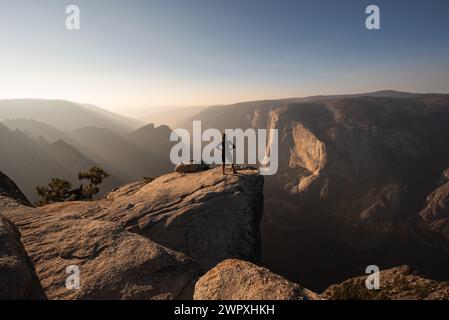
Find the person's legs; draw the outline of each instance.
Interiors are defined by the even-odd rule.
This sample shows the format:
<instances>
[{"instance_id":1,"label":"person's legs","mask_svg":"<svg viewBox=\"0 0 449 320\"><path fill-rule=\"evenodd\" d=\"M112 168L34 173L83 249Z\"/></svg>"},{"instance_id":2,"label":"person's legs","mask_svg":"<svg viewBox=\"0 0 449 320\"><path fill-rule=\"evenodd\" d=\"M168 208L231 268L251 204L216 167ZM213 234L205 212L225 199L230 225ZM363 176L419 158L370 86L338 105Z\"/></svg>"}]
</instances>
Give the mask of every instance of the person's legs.
<instances>
[{"instance_id":1,"label":"person's legs","mask_svg":"<svg viewBox=\"0 0 449 320\"><path fill-rule=\"evenodd\" d=\"M224 176L225 174L225 164L223 161L222 168L222 172Z\"/></svg>"},{"instance_id":2,"label":"person's legs","mask_svg":"<svg viewBox=\"0 0 449 320\"><path fill-rule=\"evenodd\" d=\"M233 163L231 163L232 171L233 169L233 174L237 174L236 173L235 167Z\"/></svg>"}]
</instances>

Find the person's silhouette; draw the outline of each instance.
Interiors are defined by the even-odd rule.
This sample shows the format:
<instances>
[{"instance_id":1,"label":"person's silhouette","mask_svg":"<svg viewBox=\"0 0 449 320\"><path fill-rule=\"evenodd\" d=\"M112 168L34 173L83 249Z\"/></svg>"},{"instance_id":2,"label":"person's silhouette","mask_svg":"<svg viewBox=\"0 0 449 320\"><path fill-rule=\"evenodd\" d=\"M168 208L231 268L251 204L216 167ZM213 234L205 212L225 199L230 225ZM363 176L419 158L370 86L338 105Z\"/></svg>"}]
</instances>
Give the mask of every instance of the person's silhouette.
<instances>
[{"instance_id":1,"label":"person's silhouette","mask_svg":"<svg viewBox=\"0 0 449 320\"><path fill-rule=\"evenodd\" d=\"M225 168L227 159L229 164L230 162L233 172L233 174L236 174L236 172L234 164L232 160L230 159L234 158L232 156L231 150L235 149L235 145L230 141L226 139L226 134L224 133L223 132L221 145L219 147L222 151L222 170L223 176L225 173Z\"/></svg>"}]
</instances>

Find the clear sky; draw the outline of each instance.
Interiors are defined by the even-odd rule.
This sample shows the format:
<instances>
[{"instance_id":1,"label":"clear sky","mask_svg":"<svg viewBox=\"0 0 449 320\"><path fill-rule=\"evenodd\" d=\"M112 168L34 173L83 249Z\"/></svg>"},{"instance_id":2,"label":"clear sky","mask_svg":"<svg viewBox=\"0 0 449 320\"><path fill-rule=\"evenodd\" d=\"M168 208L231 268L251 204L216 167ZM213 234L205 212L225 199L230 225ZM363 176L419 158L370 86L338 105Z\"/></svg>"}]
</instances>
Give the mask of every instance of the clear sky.
<instances>
[{"instance_id":1,"label":"clear sky","mask_svg":"<svg viewBox=\"0 0 449 320\"><path fill-rule=\"evenodd\" d=\"M342 1L330 0L153 0L0 0L0 98L55 98L95 104L125 114L130 110L154 106L199 105L223 104L247 100L341 93L350 93L388 89L421 92L449 92L449 1L445 0L346 0ZM79 5L81 12L81 31L68 31L65 27L65 7L71 4ZM365 28L365 8L370 4L379 5L381 12L381 31L370 31Z\"/></svg>"}]
</instances>

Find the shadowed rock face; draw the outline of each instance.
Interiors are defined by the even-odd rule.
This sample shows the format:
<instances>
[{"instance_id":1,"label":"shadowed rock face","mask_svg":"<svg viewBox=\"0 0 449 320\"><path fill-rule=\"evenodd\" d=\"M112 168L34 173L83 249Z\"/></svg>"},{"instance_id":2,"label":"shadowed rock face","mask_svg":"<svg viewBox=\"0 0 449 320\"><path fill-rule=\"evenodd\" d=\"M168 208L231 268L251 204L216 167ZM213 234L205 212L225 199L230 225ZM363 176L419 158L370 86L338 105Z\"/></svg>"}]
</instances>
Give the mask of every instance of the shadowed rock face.
<instances>
[{"instance_id":1,"label":"shadowed rock face","mask_svg":"<svg viewBox=\"0 0 449 320\"><path fill-rule=\"evenodd\" d=\"M438 282L421 277L413 273L410 267L406 266L402 266L380 272L380 290L368 290L365 284L366 276L362 277L354 278L347 280L340 284L332 285L322 294L322 298L336 300L445 300L449 299L449 283L442 282Z\"/></svg>"},{"instance_id":2,"label":"shadowed rock face","mask_svg":"<svg viewBox=\"0 0 449 320\"><path fill-rule=\"evenodd\" d=\"M34 268L20 240L20 234L15 225L5 218L0 215L0 300L31 299L44 299L46 298L35 272Z\"/></svg>"},{"instance_id":3,"label":"shadowed rock face","mask_svg":"<svg viewBox=\"0 0 449 320\"><path fill-rule=\"evenodd\" d=\"M269 270L241 260L230 259L222 262L212 269L199 279L195 286L194 300L199 300L316 300L320 299L319 295L312 292L269 271Z\"/></svg>"},{"instance_id":4,"label":"shadowed rock face","mask_svg":"<svg viewBox=\"0 0 449 320\"><path fill-rule=\"evenodd\" d=\"M14 208L29 204L28 201L12 180L10 179L0 171L0 300L11 299L44 299L46 298L35 272L34 267L22 244L20 232L13 223L1 215L6 208Z\"/></svg>"},{"instance_id":5,"label":"shadowed rock face","mask_svg":"<svg viewBox=\"0 0 449 320\"><path fill-rule=\"evenodd\" d=\"M1 172L0 173L0 198L1 196L5 202L7 197L8 198L12 198L18 203L25 205L30 205L29 201L27 199L14 182L7 176Z\"/></svg>"},{"instance_id":6,"label":"shadowed rock face","mask_svg":"<svg viewBox=\"0 0 449 320\"><path fill-rule=\"evenodd\" d=\"M261 218L263 201L262 194L263 180L256 171L246 170L234 176L221 174L221 168L193 174L183 174L175 173L160 177L149 183L136 183L122 187L98 201L58 203L37 208L27 207L19 204L2 206L2 213L16 224L22 234L22 242L33 262L42 286L50 299L167 299L192 298L193 286L202 270L207 270L209 266L230 257L241 257L257 261L260 256L260 244L259 223ZM69 290L64 286L67 278L66 268L74 265L79 267L81 289Z\"/></svg>"}]
</instances>

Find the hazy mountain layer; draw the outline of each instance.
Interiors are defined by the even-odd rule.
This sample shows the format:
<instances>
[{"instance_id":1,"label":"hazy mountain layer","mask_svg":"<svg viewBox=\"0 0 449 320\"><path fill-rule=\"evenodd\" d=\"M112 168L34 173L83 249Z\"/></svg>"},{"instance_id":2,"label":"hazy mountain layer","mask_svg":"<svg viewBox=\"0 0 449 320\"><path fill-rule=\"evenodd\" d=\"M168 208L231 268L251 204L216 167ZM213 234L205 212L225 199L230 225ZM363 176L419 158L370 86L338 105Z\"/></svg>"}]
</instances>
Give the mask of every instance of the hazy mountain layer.
<instances>
[{"instance_id":1,"label":"hazy mountain layer","mask_svg":"<svg viewBox=\"0 0 449 320\"><path fill-rule=\"evenodd\" d=\"M53 177L58 177L70 180L76 177L55 159L40 145L35 141L31 139L20 131L12 131L0 123L0 150L2 150L2 155L0 161L0 166L1 170L13 179L23 191L28 198L32 202L36 200L35 187L39 185L44 185ZM77 162L85 160L78 159Z\"/></svg>"},{"instance_id":2,"label":"hazy mountain layer","mask_svg":"<svg viewBox=\"0 0 449 320\"><path fill-rule=\"evenodd\" d=\"M95 126L101 128L107 128L118 133L126 133L136 129L144 124L137 120L121 116L91 105L83 105L71 102L60 100L22 99L16 100L0 100L0 121L8 119L32 119L38 121L43 122L60 130L73 130L88 126Z\"/></svg>"},{"instance_id":3,"label":"hazy mountain layer","mask_svg":"<svg viewBox=\"0 0 449 320\"><path fill-rule=\"evenodd\" d=\"M173 169L169 156L171 145L169 138L171 132L170 128L163 126L156 128L152 125L148 125L128 134L120 135L107 128L86 127L72 131L65 131L59 130L45 123L34 120L18 119L4 121L11 130L2 125L4 135L0 140L0 146L3 150L8 151L0 162L0 168L14 179L32 202L36 202L35 186L44 185L53 177L59 177L71 181L77 187L82 183L77 180L78 172L85 171L96 164L103 168L111 175L101 186L101 195L116 188L124 183L139 180L145 176L154 177Z\"/></svg>"}]
</instances>

